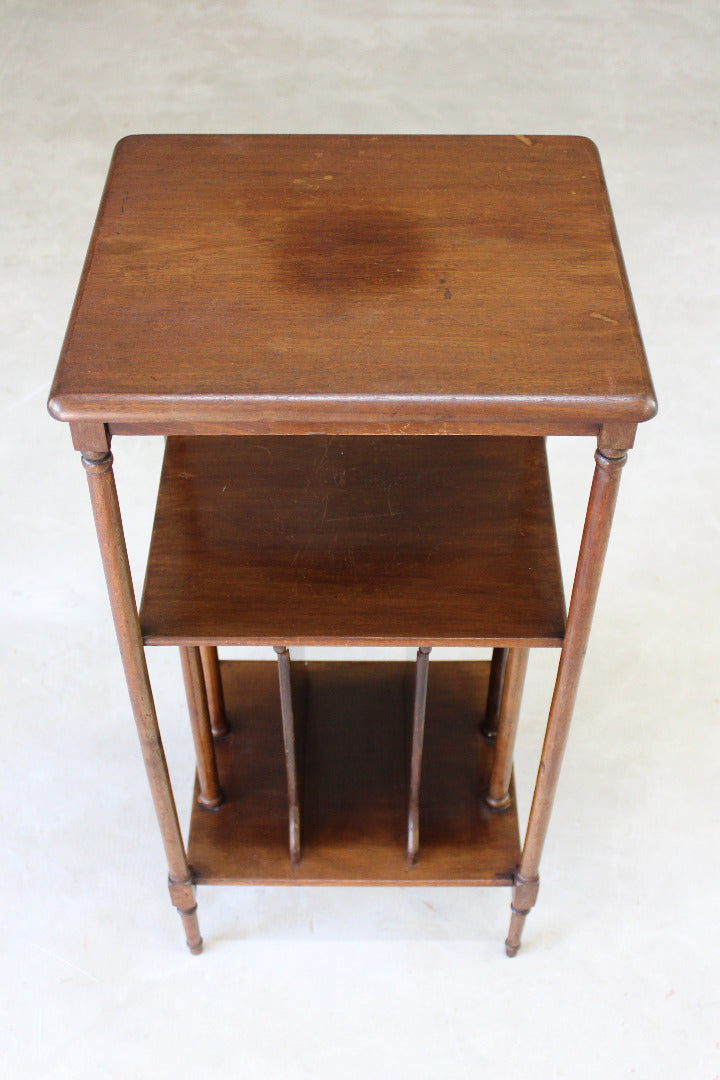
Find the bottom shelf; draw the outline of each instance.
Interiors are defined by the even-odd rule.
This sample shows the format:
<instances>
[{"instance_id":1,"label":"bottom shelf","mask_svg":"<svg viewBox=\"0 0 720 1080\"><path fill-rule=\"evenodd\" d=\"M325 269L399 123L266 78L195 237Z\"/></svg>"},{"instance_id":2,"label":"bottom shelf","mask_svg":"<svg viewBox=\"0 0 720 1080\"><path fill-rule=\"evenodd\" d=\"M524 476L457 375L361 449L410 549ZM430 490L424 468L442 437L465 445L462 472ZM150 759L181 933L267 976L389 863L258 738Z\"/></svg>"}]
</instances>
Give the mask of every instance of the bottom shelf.
<instances>
[{"instance_id":1,"label":"bottom shelf","mask_svg":"<svg viewBox=\"0 0 720 1080\"><path fill-rule=\"evenodd\" d=\"M230 735L216 744L217 763L225 800L218 810L208 810L193 802L188 849L189 860L199 884L250 883L299 884L510 885L521 853L514 795L511 809L500 813L491 811L482 799L489 782L493 751L478 732L487 695L489 662L436 662L430 664L420 811L420 851L417 864L409 869L405 860L412 694L414 664L393 662L293 663L295 711L304 717L302 859L294 868L288 857L288 807L276 665L270 662L222 662L221 667Z\"/></svg>"}]
</instances>

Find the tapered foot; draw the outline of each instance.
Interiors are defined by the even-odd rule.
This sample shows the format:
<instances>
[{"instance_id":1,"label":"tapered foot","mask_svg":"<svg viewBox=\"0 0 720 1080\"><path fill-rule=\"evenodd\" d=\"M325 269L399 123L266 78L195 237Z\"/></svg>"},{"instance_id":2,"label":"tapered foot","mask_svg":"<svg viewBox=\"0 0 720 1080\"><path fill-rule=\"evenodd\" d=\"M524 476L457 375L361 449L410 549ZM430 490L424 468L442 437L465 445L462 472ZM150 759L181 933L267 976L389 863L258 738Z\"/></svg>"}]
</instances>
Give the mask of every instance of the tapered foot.
<instances>
[{"instance_id":1,"label":"tapered foot","mask_svg":"<svg viewBox=\"0 0 720 1080\"><path fill-rule=\"evenodd\" d=\"M527 913L528 912L519 912L512 908L511 920L508 935L505 942L505 950L508 957L515 957L520 949L522 933Z\"/></svg>"},{"instance_id":2,"label":"tapered foot","mask_svg":"<svg viewBox=\"0 0 720 1080\"><path fill-rule=\"evenodd\" d=\"M190 952L194 955L198 955L202 953L203 949L203 940L200 933L197 915L197 904L195 910L190 912L180 912L181 919L185 930L187 946Z\"/></svg>"},{"instance_id":3,"label":"tapered foot","mask_svg":"<svg viewBox=\"0 0 720 1080\"><path fill-rule=\"evenodd\" d=\"M536 901L539 889L539 877L527 878L516 870L511 907L511 917L508 935L505 942L505 952L510 957L515 957L520 947L522 934L526 918Z\"/></svg>"},{"instance_id":4,"label":"tapered foot","mask_svg":"<svg viewBox=\"0 0 720 1080\"><path fill-rule=\"evenodd\" d=\"M191 953L197 955L201 953L203 948L203 940L200 932L197 914L196 891L192 880L180 882L175 882L169 879L168 886L172 903L177 909L182 921L188 947Z\"/></svg>"}]
</instances>

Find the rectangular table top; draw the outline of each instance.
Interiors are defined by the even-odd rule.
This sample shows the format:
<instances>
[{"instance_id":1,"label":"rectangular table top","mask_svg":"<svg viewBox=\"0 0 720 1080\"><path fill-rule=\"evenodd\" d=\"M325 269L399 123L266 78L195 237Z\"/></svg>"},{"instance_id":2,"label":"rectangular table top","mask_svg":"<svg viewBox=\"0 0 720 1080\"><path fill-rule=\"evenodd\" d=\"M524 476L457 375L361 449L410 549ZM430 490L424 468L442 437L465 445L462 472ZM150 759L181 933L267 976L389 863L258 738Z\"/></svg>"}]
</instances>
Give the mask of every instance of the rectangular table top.
<instances>
[{"instance_id":1,"label":"rectangular table top","mask_svg":"<svg viewBox=\"0 0 720 1080\"><path fill-rule=\"evenodd\" d=\"M140 135L122 140L116 148L50 398L50 412L63 421L99 421L124 428L186 430L247 424L249 430L448 431L531 422L545 430L584 430L603 423L636 423L655 415L654 396L595 145L585 138L508 136Z\"/></svg>"}]
</instances>

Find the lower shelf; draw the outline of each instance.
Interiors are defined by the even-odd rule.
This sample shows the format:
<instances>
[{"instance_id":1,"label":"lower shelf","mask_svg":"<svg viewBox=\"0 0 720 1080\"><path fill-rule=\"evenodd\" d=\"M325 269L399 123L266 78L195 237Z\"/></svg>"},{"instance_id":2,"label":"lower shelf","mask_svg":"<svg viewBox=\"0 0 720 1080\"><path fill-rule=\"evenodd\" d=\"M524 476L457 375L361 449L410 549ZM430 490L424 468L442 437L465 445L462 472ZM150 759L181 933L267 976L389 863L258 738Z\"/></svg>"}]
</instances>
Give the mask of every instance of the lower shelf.
<instances>
[{"instance_id":1,"label":"lower shelf","mask_svg":"<svg viewBox=\"0 0 720 1080\"><path fill-rule=\"evenodd\" d=\"M198 884L253 883L296 884L510 885L521 853L515 799L507 812L492 812L482 799L489 782L493 751L478 732L487 694L489 663L436 661L430 665L421 799L420 852L417 864L410 869L405 861L411 708L414 667L413 663L294 663L295 691L304 720L302 860L292 868L288 854L288 809L276 664L240 661L221 664L230 735L215 745L224 802L217 811L205 810L194 801L187 852Z\"/></svg>"}]
</instances>

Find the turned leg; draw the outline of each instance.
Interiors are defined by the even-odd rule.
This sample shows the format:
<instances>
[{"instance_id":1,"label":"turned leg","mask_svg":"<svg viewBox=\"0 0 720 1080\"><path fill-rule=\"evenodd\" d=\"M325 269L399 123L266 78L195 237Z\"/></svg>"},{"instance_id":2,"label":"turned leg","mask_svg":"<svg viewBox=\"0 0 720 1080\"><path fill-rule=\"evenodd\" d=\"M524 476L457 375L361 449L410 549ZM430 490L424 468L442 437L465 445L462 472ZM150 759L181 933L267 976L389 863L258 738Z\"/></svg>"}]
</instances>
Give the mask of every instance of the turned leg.
<instances>
[{"instance_id":1,"label":"turned leg","mask_svg":"<svg viewBox=\"0 0 720 1080\"><path fill-rule=\"evenodd\" d=\"M199 648L194 646L180 646L180 655L196 755L199 790L198 801L201 805L209 809L216 809L222 804L223 797L219 782L204 680Z\"/></svg>"},{"instance_id":2,"label":"turned leg","mask_svg":"<svg viewBox=\"0 0 720 1080\"><path fill-rule=\"evenodd\" d=\"M622 468L627 458L625 450L598 450L595 455L596 463L570 603L567 624L523 849L513 888L512 913L506 948L507 955L513 956L518 952L525 920L536 899L539 885L539 864L545 840L587 644L614 512Z\"/></svg>"},{"instance_id":3,"label":"turned leg","mask_svg":"<svg viewBox=\"0 0 720 1080\"><path fill-rule=\"evenodd\" d=\"M419 805L427 688L430 646L418 648L415 672L415 680L410 785L408 819L407 861L411 866L417 862L419 847Z\"/></svg>"},{"instance_id":4,"label":"turned leg","mask_svg":"<svg viewBox=\"0 0 720 1080\"><path fill-rule=\"evenodd\" d=\"M507 809L511 806L510 785L514 747L518 723L520 707L529 654L529 649L525 647L516 647L509 650L505 674L496 739L495 755L489 790L486 796L486 801L491 808L498 810Z\"/></svg>"},{"instance_id":5,"label":"turned leg","mask_svg":"<svg viewBox=\"0 0 720 1080\"><path fill-rule=\"evenodd\" d=\"M505 674L509 650L505 648L493 648L485 714L481 726L481 733L489 741L494 740L497 733Z\"/></svg>"},{"instance_id":6,"label":"turned leg","mask_svg":"<svg viewBox=\"0 0 720 1080\"><path fill-rule=\"evenodd\" d=\"M295 723L293 709L289 650L285 647L274 647L278 658L278 668L280 691L283 735L285 752L289 813L289 840L290 860L294 865L301 860L301 832L300 799L295 738Z\"/></svg>"},{"instance_id":7,"label":"turned leg","mask_svg":"<svg viewBox=\"0 0 720 1080\"><path fill-rule=\"evenodd\" d=\"M169 885L172 902L179 909L191 953L199 953L202 948L195 903L193 876L187 861L152 697L113 473L111 452L92 452L82 453L82 461L87 473L91 501L111 607L121 656L145 766L169 868Z\"/></svg>"},{"instance_id":8,"label":"turned leg","mask_svg":"<svg viewBox=\"0 0 720 1080\"><path fill-rule=\"evenodd\" d=\"M226 717L224 699L218 654L216 646L200 646L199 650L201 658L205 684L207 701L210 718L212 734L216 738L221 738L229 734L229 728Z\"/></svg>"}]
</instances>

